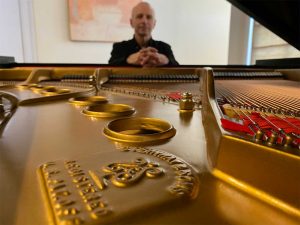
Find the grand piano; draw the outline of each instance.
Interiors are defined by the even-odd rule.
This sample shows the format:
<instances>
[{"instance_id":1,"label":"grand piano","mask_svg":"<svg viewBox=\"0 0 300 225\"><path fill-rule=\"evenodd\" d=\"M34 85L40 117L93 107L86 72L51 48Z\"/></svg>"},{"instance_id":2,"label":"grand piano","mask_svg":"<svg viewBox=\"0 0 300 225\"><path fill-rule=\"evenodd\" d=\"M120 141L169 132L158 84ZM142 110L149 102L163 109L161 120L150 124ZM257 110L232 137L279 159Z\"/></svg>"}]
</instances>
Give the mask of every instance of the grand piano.
<instances>
[{"instance_id":1,"label":"grand piano","mask_svg":"<svg viewBox=\"0 0 300 225\"><path fill-rule=\"evenodd\" d=\"M133 224L284 224L300 224L300 65L274 64L245 66L229 65L201 65L164 68L129 68L90 64L26 64L9 62L1 65L0 74L0 225L24 225ZM279 35L296 48L300 50L300 31L299 27L300 3L296 1L261 1L229 0L236 6Z\"/></svg>"}]
</instances>

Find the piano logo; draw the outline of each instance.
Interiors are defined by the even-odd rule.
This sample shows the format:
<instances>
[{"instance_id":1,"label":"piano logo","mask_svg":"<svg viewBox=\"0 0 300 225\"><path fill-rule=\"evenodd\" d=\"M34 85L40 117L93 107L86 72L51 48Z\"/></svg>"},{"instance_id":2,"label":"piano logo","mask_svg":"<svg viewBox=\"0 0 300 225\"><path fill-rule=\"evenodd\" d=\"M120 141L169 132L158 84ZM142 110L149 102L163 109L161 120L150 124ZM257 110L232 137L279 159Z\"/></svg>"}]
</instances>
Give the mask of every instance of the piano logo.
<instances>
[{"instance_id":1,"label":"piano logo","mask_svg":"<svg viewBox=\"0 0 300 225\"><path fill-rule=\"evenodd\" d=\"M115 152L105 152L80 158L76 160L60 160L43 164L39 168L39 173L43 191L50 217L54 219L54 224L58 225L63 224L110 224L114 221L120 221L125 218L129 218L129 213L138 214L145 206L149 210L153 209L155 211L157 207L163 209L166 204L172 204L182 198L193 199L197 197L199 186L199 181L197 175L189 165L179 158L172 154L154 149L129 147Z\"/></svg>"},{"instance_id":2,"label":"piano logo","mask_svg":"<svg viewBox=\"0 0 300 225\"><path fill-rule=\"evenodd\" d=\"M109 181L117 187L127 187L137 183L144 177L152 178L156 178L164 174L164 170L160 167L158 163L154 162L150 162L142 157L138 157L133 162L125 163L113 163L109 164L102 169L105 175L99 178L98 173L90 170L89 173L92 178L97 185L101 190L105 189L108 185Z\"/></svg>"}]
</instances>

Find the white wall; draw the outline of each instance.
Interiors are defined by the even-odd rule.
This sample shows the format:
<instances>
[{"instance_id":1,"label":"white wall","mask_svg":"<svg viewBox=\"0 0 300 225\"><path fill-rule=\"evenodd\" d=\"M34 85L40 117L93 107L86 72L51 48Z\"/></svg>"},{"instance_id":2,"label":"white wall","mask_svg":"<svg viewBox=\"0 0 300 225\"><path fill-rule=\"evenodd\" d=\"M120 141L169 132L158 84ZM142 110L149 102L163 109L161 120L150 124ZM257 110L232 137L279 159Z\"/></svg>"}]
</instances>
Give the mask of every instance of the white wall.
<instances>
[{"instance_id":1,"label":"white wall","mask_svg":"<svg viewBox=\"0 0 300 225\"><path fill-rule=\"evenodd\" d=\"M180 64L227 64L228 60L228 53L230 13L230 4L223 0L190 0L186 1L182 0L148 0L156 10L157 24L153 34L153 38L167 42L172 46L175 55ZM111 53L112 43L94 42L80 42L70 41L68 21L68 8L67 0L33 0L36 36L36 42L38 62L59 63L107 63Z\"/></svg>"},{"instance_id":2,"label":"white wall","mask_svg":"<svg viewBox=\"0 0 300 225\"><path fill-rule=\"evenodd\" d=\"M19 14L19 0L0 0L0 29L1 33L0 36L0 56L14 56L16 61L23 62L23 48L22 43L21 26Z\"/></svg>"},{"instance_id":3,"label":"white wall","mask_svg":"<svg viewBox=\"0 0 300 225\"><path fill-rule=\"evenodd\" d=\"M175 32L171 35L176 38L173 45L179 62L183 64L227 64L228 60L228 49L230 25L230 5L227 1L221 0L187 0L189 1L178 0L176 4L178 8L172 16L173 18L177 18L175 25Z\"/></svg>"},{"instance_id":4,"label":"white wall","mask_svg":"<svg viewBox=\"0 0 300 225\"><path fill-rule=\"evenodd\" d=\"M35 17L35 21L37 50L38 62L57 63L106 63L108 55L110 54L111 44L98 42L78 42L70 41L68 18L68 8L67 0L33 0L33 4Z\"/></svg>"},{"instance_id":5,"label":"white wall","mask_svg":"<svg viewBox=\"0 0 300 225\"><path fill-rule=\"evenodd\" d=\"M229 49L228 60L228 64L239 64L246 65L247 63L247 55L248 39L249 33L250 17L245 14L235 7L231 5L231 15L230 32Z\"/></svg>"}]
</instances>

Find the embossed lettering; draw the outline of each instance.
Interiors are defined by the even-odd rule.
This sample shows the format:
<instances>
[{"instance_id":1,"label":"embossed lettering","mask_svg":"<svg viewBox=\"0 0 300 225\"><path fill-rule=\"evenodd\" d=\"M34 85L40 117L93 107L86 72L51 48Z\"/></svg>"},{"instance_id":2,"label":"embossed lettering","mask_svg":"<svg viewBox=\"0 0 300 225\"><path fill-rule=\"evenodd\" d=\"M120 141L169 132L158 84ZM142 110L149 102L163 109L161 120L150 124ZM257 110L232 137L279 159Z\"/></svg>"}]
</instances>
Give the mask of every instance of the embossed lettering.
<instances>
[{"instance_id":1,"label":"embossed lettering","mask_svg":"<svg viewBox=\"0 0 300 225\"><path fill-rule=\"evenodd\" d=\"M64 180L62 179L47 179L48 184L60 184L64 182Z\"/></svg>"},{"instance_id":2,"label":"embossed lettering","mask_svg":"<svg viewBox=\"0 0 300 225\"><path fill-rule=\"evenodd\" d=\"M92 202L89 202L87 205L88 210L92 211L93 210L97 208L102 208L106 207L106 204L104 202L100 201L96 201Z\"/></svg>"},{"instance_id":3,"label":"embossed lettering","mask_svg":"<svg viewBox=\"0 0 300 225\"><path fill-rule=\"evenodd\" d=\"M76 168L72 168L68 170L69 174L74 177L77 176L83 176L84 175L84 171L81 169Z\"/></svg>"},{"instance_id":4,"label":"embossed lettering","mask_svg":"<svg viewBox=\"0 0 300 225\"><path fill-rule=\"evenodd\" d=\"M180 170L176 171L176 174L180 176L192 176L192 173L190 169L188 170Z\"/></svg>"},{"instance_id":5,"label":"embossed lettering","mask_svg":"<svg viewBox=\"0 0 300 225\"><path fill-rule=\"evenodd\" d=\"M78 188L91 187L94 185L89 182L84 182L86 183L80 183L75 186Z\"/></svg>"},{"instance_id":6,"label":"embossed lettering","mask_svg":"<svg viewBox=\"0 0 300 225\"><path fill-rule=\"evenodd\" d=\"M86 188L80 189L79 193L82 195L85 195L89 193L94 193L98 191L96 188L92 187L88 187Z\"/></svg>"},{"instance_id":7,"label":"embossed lettering","mask_svg":"<svg viewBox=\"0 0 300 225\"><path fill-rule=\"evenodd\" d=\"M80 176L73 178L73 182L78 183L84 182L89 180L90 179L86 176Z\"/></svg>"},{"instance_id":8,"label":"embossed lettering","mask_svg":"<svg viewBox=\"0 0 300 225\"><path fill-rule=\"evenodd\" d=\"M107 208L98 208L92 212L91 215L92 218L97 219L107 215L112 211Z\"/></svg>"},{"instance_id":9,"label":"embossed lettering","mask_svg":"<svg viewBox=\"0 0 300 225\"><path fill-rule=\"evenodd\" d=\"M159 167L159 164L155 162L151 162L141 157L140 157L131 162L113 163L109 164L103 168L103 171L108 173L100 178L93 171L89 171L92 177L96 182L97 186L106 186L104 180L110 180L112 184L118 187L126 187L132 185L136 183L145 176L151 178L155 178L162 175L165 171Z\"/></svg>"},{"instance_id":10,"label":"embossed lettering","mask_svg":"<svg viewBox=\"0 0 300 225\"><path fill-rule=\"evenodd\" d=\"M173 168L176 170L184 170L188 169L187 165L180 163L182 164L178 164L172 165L172 169Z\"/></svg>"},{"instance_id":11,"label":"embossed lettering","mask_svg":"<svg viewBox=\"0 0 300 225\"><path fill-rule=\"evenodd\" d=\"M64 190L63 191L53 192L51 195L53 199L58 199L60 197L65 196L63 197L68 196L72 193L68 192L70 191Z\"/></svg>"},{"instance_id":12,"label":"embossed lettering","mask_svg":"<svg viewBox=\"0 0 300 225\"><path fill-rule=\"evenodd\" d=\"M68 169L75 168L80 168L80 165L79 165L75 163L69 163L71 164L66 164L66 166Z\"/></svg>"},{"instance_id":13,"label":"embossed lettering","mask_svg":"<svg viewBox=\"0 0 300 225\"><path fill-rule=\"evenodd\" d=\"M71 215L75 215L79 213L80 212L77 208L71 207L73 208L67 208L59 209L57 212L58 215L65 215L63 216Z\"/></svg>"},{"instance_id":14,"label":"embossed lettering","mask_svg":"<svg viewBox=\"0 0 300 225\"><path fill-rule=\"evenodd\" d=\"M147 150L143 148L137 148L132 151L140 153L145 154Z\"/></svg>"},{"instance_id":15,"label":"embossed lettering","mask_svg":"<svg viewBox=\"0 0 300 225\"><path fill-rule=\"evenodd\" d=\"M49 187L50 191L55 191L59 189L65 188L67 186L64 184L59 184L61 183L57 184L50 184Z\"/></svg>"},{"instance_id":16,"label":"embossed lettering","mask_svg":"<svg viewBox=\"0 0 300 225\"><path fill-rule=\"evenodd\" d=\"M84 220L78 217L74 217L76 218L65 218L60 221L60 224L63 225L80 225L84 223Z\"/></svg>"},{"instance_id":17,"label":"embossed lettering","mask_svg":"<svg viewBox=\"0 0 300 225\"><path fill-rule=\"evenodd\" d=\"M60 173L60 170L54 169L55 170L45 171L44 173L46 177L46 178L53 177L51 176L56 175Z\"/></svg>"},{"instance_id":18,"label":"embossed lettering","mask_svg":"<svg viewBox=\"0 0 300 225\"><path fill-rule=\"evenodd\" d=\"M160 152L156 152L153 156L158 157L156 158L161 158L165 155L164 154Z\"/></svg>"},{"instance_id":19,"label":"embossed lettering","mask_svg":"<svg viewBox=\"0 0 300 225\"><path fill-rule=\"evenodd\" d=\"M63 199L61 200L57 200L55 206L55 208L60 208L64 207L69 206L75 203L75 201L67 199Z\"/></svg>"},{"instance_id":20,"label":"embossed lettering","mask_svg":"<svg viewBox=\"0 0 300 225\"><path fill-rule=\"evenodd\" d=\"M188 181L189 182L193 182L194 180L195 179L191 176L177 176L177 180Z\"/></svg>"},{"instance_id":21,"label":"embossed lettering","mask_svg":"<svg viewBox=\"0 0 300 225\"><path fill-rule=\"evenodd\" d=\"M92 201L101 199L102 195L99 193L91 193L87 194L81 197L83 198L85 202L90 202Z\"/></svg>"},{"instance_id":22,"label":"embossed lettering","mask_svg":"<svg viewBox=\"0 0 300 225\"><path fill-rule=\"evenodd\" d=\"M187 166L180 161L180 160L175 159L169 162L171 166L172 165L181 164L185 166ZM186 167L187 169L189 168L187 167Z\"/></svg>"},{"instance_id":23,"label":"embossed lettering","mask_svg":"<svg viewBox=\"0 0 300 225\"><path fill-rule=\"evenodd\" d=\"M190 189L180 185L176 185L172 186L169 188L170 192L176 195L180 196L185 195L190 193Z\"/></svg>"},{"instance_id":24,"label":"embossed lettering","mask_svg":"<svg viewBox=\"0 0 300 225\"><path fill-rule=\"evenodd\" d=\"M187 164L186 164L181 160L175 156L171 154L156 150L152 149L142 148L137 148L131 147L133 148L128 149L133 152L136 152L149 155L152 155L161 159L167 162L175 171L176 176L175 178L175 182L168 188L171 193L176 195L179 196L191 194L195 185L195 178Z\"/></svg>"},{"instance_id":25,"label":"embossed lettering","mask_svg":"<svg viewBox=\"0 0 300 225\"><path fill-rule=\"evenodd\" d=\"M161 159L168 162L169 163L175 160L177 158L175 157L170 155L166 155L162 157L161 158Z\"/></svg>"},{"instance_id":26,"label":"embossed lettering","mask_svg":"<svg viewBox=\"0 0 300 225\"><path fill-rule=\"evenodd\" d=\"M71 160L69 161L65 161L66 166L67 165L72 164L76 164L78 162L75 160Z\"/></svg>"},{"instance_id":27,"label":"embossed lettering","mask_svg":"<svg viewBox=\"0 0 300 225\"><path fill-rule=\"evenodd\" d=\"M43 164L42 167L43 170L47 169L48 167L56 165L54 162L50 162Z\"/></svg>"}]
</instances>

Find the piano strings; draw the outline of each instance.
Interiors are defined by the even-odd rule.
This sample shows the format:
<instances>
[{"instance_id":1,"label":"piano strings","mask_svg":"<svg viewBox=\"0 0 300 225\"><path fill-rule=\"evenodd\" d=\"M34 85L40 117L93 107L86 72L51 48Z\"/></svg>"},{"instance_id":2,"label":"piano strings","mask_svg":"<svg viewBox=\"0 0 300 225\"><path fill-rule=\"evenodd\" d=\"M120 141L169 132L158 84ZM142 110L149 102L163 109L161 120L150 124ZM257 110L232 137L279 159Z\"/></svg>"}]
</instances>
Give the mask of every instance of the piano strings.
<instances>
[{"instance_id":1,"label":"piano strings","mask_svg":"<svg viewBox=\"0 0 300 225\"><path fill-rule=\"evenodd\" d=\"M216 97L217 103L223 116L221 120L224 129L237 132L244 133L252 137L256 142L260 141L265 143L270 146L276 146L286 148L293 148L300 149L300 96L295 95L297 86L293 86L293 82L288 82L289 86L284 88L286 92L282 93L282 83L280 85L273 81L250 81L245 84L239 84L239 82L235 80L236 81L216 81ZM282 82L286 84L286 81Z\"/></svg>"}]
</instances>

